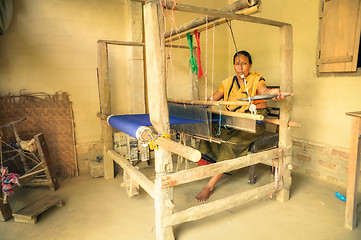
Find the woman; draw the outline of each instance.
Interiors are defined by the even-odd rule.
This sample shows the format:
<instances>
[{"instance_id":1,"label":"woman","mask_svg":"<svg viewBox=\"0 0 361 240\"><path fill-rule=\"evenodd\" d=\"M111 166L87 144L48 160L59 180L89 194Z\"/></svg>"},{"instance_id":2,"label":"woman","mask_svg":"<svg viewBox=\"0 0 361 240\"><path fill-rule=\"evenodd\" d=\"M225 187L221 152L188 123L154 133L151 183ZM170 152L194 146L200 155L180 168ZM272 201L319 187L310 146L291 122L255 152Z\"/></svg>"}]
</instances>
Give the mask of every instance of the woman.
<instances>
[{"instance_id":1,"label":"woman","mask_svg":"<svg viewBox=\"0 0 361 240\"><path fill-rule=\"evenodd\" d=\"M273 99L276 100L285 99L279 89L269 89L266 87L265 80L260 74L250 72L252 65L252 59L250 55L247 51L238 51L233 58L233 63L236 76L231 77L222 81L221 87L208 99L212 101L217 101L223 98L226 101L232 101L257 95L268 94L276 94L279 96ZM249 145L253 142L265 132L265 123L256 123L256 133L252 133L231 129L222 128L221 133L217 137L229 142L220 144L203 141L200 144L199 149L202 153L202 159L197 163L200 165L206 165L216 161L212 160L215 159L218 161L227 160L247 155ZM212 195L215 185L224 174L219 174L214 176L213 176L202 190L195 198L196 201L206 201ZM267 103L263 100L253 102L256 108L257 113L267 117ZM226 106L227 111L242 112L250 112L249 106ZM219 129L217 125L213 127L214 132ZM245 77L246 85L244 83L244 79Z\"/></svg>"}]
</instances>

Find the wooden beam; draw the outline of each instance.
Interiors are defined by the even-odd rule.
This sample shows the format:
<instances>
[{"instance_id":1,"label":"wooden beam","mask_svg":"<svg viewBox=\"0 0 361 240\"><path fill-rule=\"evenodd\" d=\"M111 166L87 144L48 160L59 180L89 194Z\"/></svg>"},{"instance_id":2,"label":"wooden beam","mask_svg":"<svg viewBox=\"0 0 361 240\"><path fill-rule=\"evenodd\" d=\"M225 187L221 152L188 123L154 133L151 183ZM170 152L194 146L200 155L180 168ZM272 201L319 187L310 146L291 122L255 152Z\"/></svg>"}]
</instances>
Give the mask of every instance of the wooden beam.
<instances>
[{"instance_id":1,"label":"wooden beam","mask_svg":"<svg viewBox=\"0 0 361 240\"><path fill-rule=\"evenodd\" d=\"M292 80L293 52L293 31L291 25L284 25L279 28L280 34L280 72L281 70L280 88L282 92L292 92ZM292 98L287 98L281 102L280 112L279 145L280 148L288 148L292 146L291 128L288 126L291 114L292 108ZM277 199L282 202L288 201L289 197L289 188L286 188L278 192ZM282 166L286 166L292 161L292 156L288 156L283 158ZM285 178L291 177L291 170L285 167L283 174Z\"/></svg>"},{"instance_id":2,"label":"wooden beam","mask_svg":"<svg viewBox=\"0 0 361 240\"><path fill-rule=\"evenodd\" d=\"M111 113L110 88L109 84L108 67L108 51L106 42L97 42L98 58L98 86L100 106L100 114L105 115L110 115ZM101 124L102 128L103 145L104 167L104 175L105 179L114 179L114 170L113 161L110 161L105 157L108 150L113 148L113 144L112 127L106 124Z\"/></svg>"},{"instance_id":3,"label":"wooden beam","mask_svg":"<svg viewBox=\"0 0 361 240\"><path fill-rule=\"evenodd\" d=\"M228 116L241 118L257 120L263 120L264 118L264 116L262 115L246 113L242 113L229 111L223 110L221 111L217 109L212 109L212 112L218 114L226 115Z\"/></svg>"},{"instance_id":4,"label":"wooden beam","mask_svg":"<svg viewBox=\"0 0 361 240\"><path fill-rule=\"evenodd\" d=\"M259 198L274 192L276 191L275 187L275 183L271 183L261 187L218 200L200 205L189 208L185 210L166 217L162 220L165 227L170 227L182 223L196 220L218 213L222 212L235 207L246 203L252 200L259 199ZM279 182L279 188L285 187L289 188L291 184L291 178L287 178L284 182Z\"/></svg>"},{"instance_id":5,"label":"wooden beam","mask_svg":"<svg viewBox=\"0 0 361 240\"><path fill-rule=\"evenodd\" d=\"M269 165L275 166L279 162L275 160L273 163L271 159L275 159L279 157L279 149L274 149L266 151L249 155L242 157L220 162L208 165L181 171L162 177L162 187L168 187L187 183L203 179L209 177L214 176L221 173L228 172L255 164L260 163L266 163Z\"/></svg>"},{"instance_id":6,"label":"wooden beam","mask_svg":"<svg viewBox=\"0 0 361 240\"><path fill-rule=\"evenodd\" d=\"M114 45L118 45L131 46L137 46L144 47L145 45L145 43L141 42L125 41L109 40L98 40L98 43L102 43Z\"/></svg>"},{"instance_id":7,"label":"wooden beam","mask_svg":"<svg viewBox=\"0 0 361 240\"><path fill-rule=\"evenodd\" d=\"M236 106L240 106L249 105L249 103L245 101L211 101L195 100L177 99L172 98L168 98L168 102L179 103L184 104L197 105L216 106L223 105L221 106L227 105Z\"/></svg>"},{"instance_id":8,"label":"wooden beam","mask_svg":"<svg viewBox=\"0 0 361 240\"><path fill-rule=\"evenodd\" d=\"M206 15L208 15L219 18L225 18L233 20L238 20L248 22L263 24L277 27L281 27L285 25L290 25L287 23L257 17L249 16L241 14L237 14L224 11L217 10L206 8L204 8L188 5L176 3L176 10L187 12L196 13ZM167 8L173 8L174 2L170 2L168 1L164 4L166 4Z\"/></svg>"},{"instance_id":9,"label":"wooden beam","mask_svg":"<svg viewBox=\"0 0 361 240\"><path fill-rule=\"evenodd\" d=\"M209 23L209 20L207 26L204 26L200 28L196 28L198 32L202 32L213 28L214 27L224 24L228 21L229 22L231 21L227 19L223 19L219 20L216 20L212 22L214 23ZM199 26L194 27L193 28L191 24L191 27L182 31L182 34L176 33L172 36L166 39L166 43L168 43L173 42L173 41L182 39L187 37L187 31L191 30L194 28L198 27ZM249 15L258 11L259 11L259 6L257 5L246 9L245 9L239 12L239 14ZM192 35L195 33L191 32L189 33Z\"/></svg>"},{"instance_id":10,"label":"wooden beam","mask_svg":"<svg viewBox=\"0 0 361 240\"><path fill-rule=\"evenodd\" d=\"M154 142L163 148L183 157L193 162L197 162L200 160L201 156L201 152L196 149L183 145L179 143L163 137L158 137ZM151 139L147 132L143 132L142 137L142 139L144 139L147 141L151 141Z\"/></svg>"},{"instance_id":11,"label":"wooden beam","mask_svg":"<svg viewBox=\"0 0 361 240\"><path fill-rule=\"evenodd\" d=\"M153 199L155 198L154 187L154 183L151 182L146 176L133 166L130 164L128 160L121 156L113 150L108 150L107 155L113 160L121 166L133 180L139 184Z\"/></svg>"},{"instance_id":12,"label":"wooden beam","mask_svg":"<svg viewBox=\"0 0 361 240\"><path fill-rule=\"evenodd\" d=\"M178 34L185 32L193 28L195 28L203 25L207 22L209 23L219 19L219 17L207 16L209 17L203 16L205 17L198 18L192 21L177 27L177 28L171 31L165 33L164 37L166 39ZM254 5L257 4L258 1L239 0L221 9L220 10L220 11L227 12L236 12Z\"/></svg>"},{"instance_id":13,"label":"wooden beam","mask_svg":"<svg viewBox=\"0 0 361 240\"><path fill-rule=\"evenodd\" d=\"M361 142L360 138L361 132L361 115L357 116L353 116L352 119L351 131L350 152L348 170L348 177L347 188L346 201L345 224L345 228L350 230L354 230L357 226L357 198L359 179L360 164Z\"/></svg>"},{"instance_id":14,"label":"wooden beam","mask_svg":"<svg viewBox=\"0 0 361 240\"><path fill-rule=\"evenodd\" d=\"M157 132L163 134L170 134L170 129L166 87L166 71L165 44L163 34L164 29L163 14L158 1L147 1L144 6L144 27L146 43L146 49L147 83L150 121ZM160 240L167 239L174 239L173 231L172 227L164 227L161 219L172 214L173 209L168 207L166 203L173 202L173 188L162 189L160 177L167 173L173 171L171 153L160 146L155 152L155 169L156 173L155 186L155 223L156 239Z\"/></svg>"}]
</instances>

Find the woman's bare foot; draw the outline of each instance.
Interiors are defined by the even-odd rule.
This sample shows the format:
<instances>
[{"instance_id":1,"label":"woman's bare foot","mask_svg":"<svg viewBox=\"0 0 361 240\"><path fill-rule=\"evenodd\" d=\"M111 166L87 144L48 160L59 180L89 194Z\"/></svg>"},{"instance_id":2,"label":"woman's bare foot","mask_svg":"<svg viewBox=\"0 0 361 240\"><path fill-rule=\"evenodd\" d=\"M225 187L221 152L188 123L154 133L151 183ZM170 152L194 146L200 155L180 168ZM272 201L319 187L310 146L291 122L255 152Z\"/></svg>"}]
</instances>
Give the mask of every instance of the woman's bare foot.
<instances>
[{"instance_id":1,"label":"woman's bare foot","mask_svg":"<svg viewBox=\"0 0 361 240\"><path fill-rule=\"evenodd\" d=\"M207 201L209 198L213 193L213 189L212 189L207 186L205 186L202 190L195 198L196 201L200 202Z\"/></svg>"}]
</instances>

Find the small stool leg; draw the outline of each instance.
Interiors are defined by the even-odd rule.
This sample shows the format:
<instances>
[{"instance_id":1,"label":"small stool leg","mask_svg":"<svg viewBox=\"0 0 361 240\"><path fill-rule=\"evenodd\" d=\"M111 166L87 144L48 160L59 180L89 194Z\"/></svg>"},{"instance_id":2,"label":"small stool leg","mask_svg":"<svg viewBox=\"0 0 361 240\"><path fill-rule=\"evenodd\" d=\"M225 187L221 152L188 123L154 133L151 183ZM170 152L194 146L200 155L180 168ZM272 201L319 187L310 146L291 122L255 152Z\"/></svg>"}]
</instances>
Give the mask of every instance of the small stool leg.
<instances>
[{"instance_id":1,"label":"small stool leg","mask_svg":"<svg viewBox=\"0 0 361 240\"><path fill-rule=\"evenodd\" d=\"M256 182L255 169L256 171L256 165L250 165L249 168L249 179L248 183L251 184L255 184Z\"/></svg>"}]
</instances>

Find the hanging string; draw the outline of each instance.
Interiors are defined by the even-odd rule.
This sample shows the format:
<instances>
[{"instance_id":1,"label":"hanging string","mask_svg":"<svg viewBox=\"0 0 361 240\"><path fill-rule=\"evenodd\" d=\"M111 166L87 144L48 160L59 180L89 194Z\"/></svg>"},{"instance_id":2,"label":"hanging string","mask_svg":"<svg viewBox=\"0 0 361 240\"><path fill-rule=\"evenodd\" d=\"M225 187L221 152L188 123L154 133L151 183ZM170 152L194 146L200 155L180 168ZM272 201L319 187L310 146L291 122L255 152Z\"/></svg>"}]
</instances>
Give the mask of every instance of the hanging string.
<instances>
[{"instance_id":1,"label":"hanging string","mask_svg":"<svg viewBox=\"0 0 361 240\"><path fill-rule=\"evenodd\" d=\"M219 106L219 113L220 111L219 118L219 122L218 125L219 123L218 133L217 131L216 136L220 136L221 132L221 105L219 105L219 101L217 101L217 105Z\"/></svg>"},{"instance_id":2,"label":"hanging string","mask_svg":"<svg viewBox=\"0 0 361 240\"><path fill-rule=\"evenodd\" d=\"M256 114L257 113L256 108L256 106L252 103L250 98L248 89L246 79L244 75L243 69L241 65L241 71L242 75L241 77L243 80L245 87L247 95L248 100L250 105L249 109L252 115L253 120L255 120L255 118L254 114ZM238 53L238 51L235 39L231 25L231 23L226 20L226 22L230 30L233 41L237 55L237 59L240 59Z\"/></svg>"},{"instance_id":3,"label":"hanging string","mask_svg":"<svg viewBox=\"0 0 361 240\"><path fill-rule=\"evenodd\" d=\"M205 75L204 73L205 79L205 101L207 101L208 91L207 92L208 80L208 67L207 69L208 61L207 59L209 58L207 57L208 55L208 15L206 15L206 31L205 29L206 33L206 51L205 56L206 60L205 67Z\"/></svg>"},{"instance_id":4,"label":"hanging string","mask_svg":"<svg viewBox=\"0 0 361 240\"><path fill-rule=\"evenodd\" d=\"M213 23L213 39L212 54L212 78L211 91L212 95L214 92L213 88L214 80L214 65L215 53L214 55L215 47L215 28L216 26L214 21Z\"/></svg>"}]
</instances>

